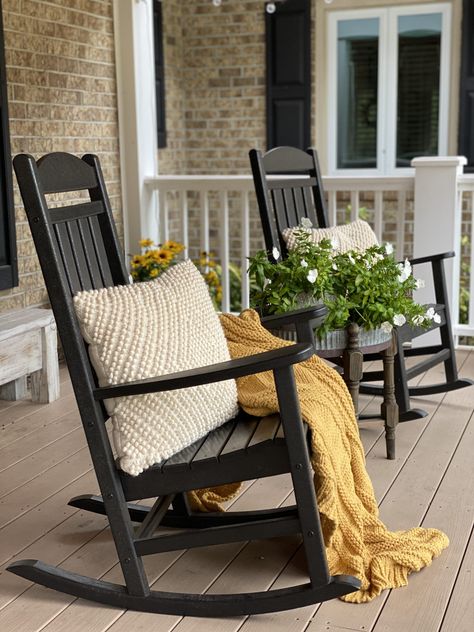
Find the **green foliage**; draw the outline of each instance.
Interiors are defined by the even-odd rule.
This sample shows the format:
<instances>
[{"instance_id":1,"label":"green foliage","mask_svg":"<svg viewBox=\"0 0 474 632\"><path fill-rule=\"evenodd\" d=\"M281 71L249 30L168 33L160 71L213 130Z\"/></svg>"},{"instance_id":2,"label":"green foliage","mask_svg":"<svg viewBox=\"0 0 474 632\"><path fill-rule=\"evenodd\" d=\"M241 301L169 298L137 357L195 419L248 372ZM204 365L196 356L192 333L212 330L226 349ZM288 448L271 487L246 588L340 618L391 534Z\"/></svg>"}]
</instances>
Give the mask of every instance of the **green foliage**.
<instances>
[{"instance_id":1,"label":"green foliage","mask_svg":"<svg viewBox=\"0 0 474 632\"><path fill-rule=\"evenodd\" d=\"M465 251L469 251L471 246L469 236L464 234L461 239L461 246L463 251L461 254L460 278L459 301L459 321L462 325L468 323L469 319L469 309L470 295L469 284L471 271L470 270L470 265L463 256Z\"/></svg>"},{"instance_id":2,"label":"green foliage","mask_svg":"<svg viewBox=\"0 0 474 632\"><path fill-rule=\"evenodd\" d=\"M329 240L323 240L318 246L310 241L310 231L302 226L297 233L296 246L283 261L279 255L271 261L265 251L261 251L250 259L249 273L254 284L251 294L251 305L263 315L283 313L322 301L328 308L328 316L319 330L320 336L328 331L346 326L351 321L369 330L382 326L388 330L394 324L400 325L407 321L411 324L422 326L433 320L438 320L439 316L433 313L426 313L425 308L413 301L412 292L422 283L413 278L408 260L403 264L396 263L390 246L374 246L362 253L355 251L341 253L334 249Z\"/></svg>"}]
</instances>

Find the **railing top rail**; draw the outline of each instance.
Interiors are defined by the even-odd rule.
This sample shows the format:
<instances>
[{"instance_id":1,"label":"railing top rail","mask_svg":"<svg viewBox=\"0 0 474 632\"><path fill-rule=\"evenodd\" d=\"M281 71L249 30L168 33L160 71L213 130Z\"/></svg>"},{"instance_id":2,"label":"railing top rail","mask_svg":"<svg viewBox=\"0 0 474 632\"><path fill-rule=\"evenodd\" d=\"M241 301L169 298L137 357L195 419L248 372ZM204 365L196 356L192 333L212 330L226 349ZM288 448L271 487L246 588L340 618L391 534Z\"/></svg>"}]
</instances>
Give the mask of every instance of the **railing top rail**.
<instances>
[{"instance_id":1,"label":"railing top rail","mask_svg":"<svg viewBox=\"0 0 474 632\"><path fill-rule=\"evenodd\" d=\"M240 175L158 175L145 178L145 184L153 190L172 191L183 190L206 191L213 190L217 191L228 190L234 190L249 191L253 190L253 180L250 174ZM323 176L324 185L327 191L389 191L412 190L414 186L414 178L409 176L402 177L384 176ZM299 177L291 175L292 178Z\"/></svg>"},{"instance_id":2,"label":"railing top rail","mask_svg":"<svg viewBox=\"0 0 474 632\"><path fill-rule=\"evenodd\" d=\"M461 190L468 191L473 191L474 189L474 174L463 174L459 176L458 177L458 186Z\"/></svg>"},{"instance_id":3,"label":"railing top rail","mask_svg":"<svg viewBox=\"0 0 474 632\"><path fill-rule=\"evenodd\" d=\"M383 176L372 175L368 176L323 176L324 187L328 191L360 191L364 192L379 191L410 191L414 189L414 177L410 176Z\"/></svg>"},{"instance_id":4,"label":"railing top rail","mask_svg":"<svg viewBox=\"0 0 474 632\"><path fill-rule=\"evenodd\" d=\"M229 190L239 190L248 191L253 190L253 180L251 175L162 175L146 177L144 181L146 186L152 189L164 191L164 190L173 191L183 190L204 191L212 190L216 191Z\"/></svg>"}]
</instances>

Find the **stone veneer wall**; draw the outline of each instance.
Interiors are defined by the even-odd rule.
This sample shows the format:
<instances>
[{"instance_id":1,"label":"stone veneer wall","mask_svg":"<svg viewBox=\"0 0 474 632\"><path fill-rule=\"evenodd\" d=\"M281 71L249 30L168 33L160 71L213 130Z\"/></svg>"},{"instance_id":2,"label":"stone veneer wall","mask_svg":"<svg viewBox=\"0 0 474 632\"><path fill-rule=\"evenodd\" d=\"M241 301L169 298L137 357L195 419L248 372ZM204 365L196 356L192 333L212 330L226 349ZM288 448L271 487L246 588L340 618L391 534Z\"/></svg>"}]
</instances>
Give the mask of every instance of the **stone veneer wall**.
<instances>
[{"instance_id":1,"label":"stone veneer wall","mask_svg":"<svg viewBox=\"0 0 474 632\"><path fill-rule=\"evenodd\" d=\"M117 111L112 8L112 0L3 0L3 12L12 154L27 152L37 157L52 151L64 151L80 154L90 152L99 154L120 234L122 233ZM41 274L17 188L15 183L15 199L18 260L20 280L19 287L0 292L0 312L48 302Z\"/></svg>"}]
</instances>

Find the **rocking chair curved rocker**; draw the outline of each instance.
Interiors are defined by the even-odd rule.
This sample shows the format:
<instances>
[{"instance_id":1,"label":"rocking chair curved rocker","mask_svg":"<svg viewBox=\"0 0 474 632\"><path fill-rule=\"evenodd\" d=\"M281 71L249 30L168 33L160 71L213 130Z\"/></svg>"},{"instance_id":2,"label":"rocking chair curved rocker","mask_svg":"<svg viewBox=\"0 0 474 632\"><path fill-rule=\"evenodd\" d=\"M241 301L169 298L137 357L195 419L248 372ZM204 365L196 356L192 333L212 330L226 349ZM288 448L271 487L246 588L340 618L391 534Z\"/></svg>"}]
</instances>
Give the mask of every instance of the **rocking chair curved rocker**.
<instances>
[{"instance_id":1,"label":"rocking chair curved rocker","mask_svg":"<svg viewBox=\"0 0 474 632\"><path fill-rule=\"evenodd\" d=\"M352 576L331 576L328 570L308 452L307 429L301 419L292 366L312 355L311 345L302 343L276 350L218 364L149 379L99 388L75 314L72 298L78 291L126 284L130 281L124 265L98 158L88 154L81 159L65 153L52 153L36 161L29 155L16 155L14 166L64 350L92 460L100 487L101 496L86 495L71 499L70 505L107 516L126 584L119 585L86 577L34 560L21 560L9 565L8 570L29 580L71 595L118 607L157 613L199 616L231 616L280 611L323 601L358 590L361 582ZM181 452L133 477L120 470L116 464L106 430L107 415L103 406L104 399L184 388L238 377L267 370L273 370L281 415L262 419L249 416L243 412ZM145 574L142 557L154 553L254 539L278 537L301 532L308 570L308 582L288 588L254 593L220 594L188 594L153 591ZM186 494L190 490L286 473L291 473L296 500L294 507L249 512L195 513L190 510ZM45 194L88 190L90 200L71 206L49 209ZM138 499L157 498L152 507L135 504ZM159 535L158 526L174 527L179 531ZM311 317L322 316L321 308L311 308Z\"/></svg>"}]
</instances>

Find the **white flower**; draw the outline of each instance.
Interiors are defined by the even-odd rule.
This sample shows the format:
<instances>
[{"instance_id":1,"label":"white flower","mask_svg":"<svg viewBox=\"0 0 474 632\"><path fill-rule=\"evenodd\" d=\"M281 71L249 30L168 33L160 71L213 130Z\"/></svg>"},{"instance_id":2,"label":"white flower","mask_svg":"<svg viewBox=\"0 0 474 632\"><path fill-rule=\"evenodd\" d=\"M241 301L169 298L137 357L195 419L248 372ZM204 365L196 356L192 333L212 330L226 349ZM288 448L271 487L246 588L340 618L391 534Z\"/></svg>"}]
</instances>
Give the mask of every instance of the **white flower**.
<instances>
[{"instance_id":1,"label":"white flower","mask_svg":"<svg viewBox=\"0 0 474 632\"><path fill-rule=\"evenodd\" d=\"M339 240L335 237L334 237L329 241L331 242L331 246L333 250L337 250L339 248L340 244Z\"/></svg>"},{"instance_id":2,"label":"white flower","mask_svg":"<svg viewBox=\"0 0 474 632\"><path fill-rule=\"evenodd\" d=\"M300 265L304 268L308 267L308 262L307 264L306 260L302 259Z\"/></svg>"},{"instance_id":3,"label":"white flower","mask_svg":"<svg viewBox=\"0 0 474 632\"><path fill-rule=\"evenodd\" d=\"M437 313L435 313L433 317L433 321L438 324L442 323L441 322L441 318L439 314Z\"/></svg>"},{"instance_id":4,"label":"white flower","mask_svg":"<svg viewBox=\"0 0 474 632\"><path fill-rule=\"evenodd\" d=\"M404 264L398 264L398 267L400 271L400 273L398 277L399 282L402 283L407 280L410 276L412 272L412 268L410 262L406 258Z\"/></svg>"},{"instance_id":5,"label":"white flower","mask_svg":"<svg viewBox=\"0 0 474 632\"><path fill-rule=\"evenodd\" d=\"M430 320L434 320L435 312L435 311L433 307L430 307L426 312L424 317Z\"/></svg>"},{"instance_id":6,"label":"white flower","mask_svg":"<svg viewBox=\"0 0 474 632\"><path fill-rule=\"evenodd\" d=\"M390 333L391 332L393 328L392 324L387 321L386 321L382 323L380 328L386 333Z\"/></svg>"},{"instance_id":7,"label":"white flower","mask_svg":"<svg viewBox=\"0 0 474 632\"><path fill-rule=\"evenodd\" d=\"M315 269L311 269L308 274L306 278L310 283L314 283L316 280L318 276L318 271Z\"/></svg>"},{"instance_id":8,"label":"white flower","mask_svg":"<svg viewBox=\"0 0 474 632\"><path fill-rule=\"evenodd\" d=\"M377 261L383 260L384 258L384 256L380 253L374 253L373 256L373 258Z\"/></svg>"},{"instance_id":9,"label":"white flower","mask_svg":"<svg viewBox=\"0 0 474 632\"><path fill-rule=\"evenodd\" d=\"M424 317L420 315L415 315L417 316L413 317L412 322L414 326L418 326L422 325L425 319Z\"/></svg>"},{"instance_id":10,"label":"white flower","mask_svg":"<svg viewBox=\"0 0 474 632\"><path fill-rule=\"evenodd\" d=\"M280 254L279 250L275 247L273 247L272 254L272 255L276 262L279 259L280 255Z\"/></svg>"},{"instance_id":11,"label":"white flower","mask_svg":"<svg viewBox=\"0 0 474 632\"><path fill-rule=\"evenodd\" d=\"M406 319L404 315L402 314L396 314L393 318L393 324L397 326L401 326L405 324L406 323Z\"/></svg>"},{"instance_id":12,"label":"white flower","mask_svg":"<svg viewBox=\"0 0 474 632\"><path fill-rule=\"evenodd\" d=\"M416 279L416 289L420 289L425 287L425 281L422 279Z\"/></svg>"},{"instance_id":13,"label":"white flower","mask_svg":"<svg viewBox=\"0 0 474 632\"><path fill-rule=\"evenodd\" d=\"M313 225L310 219L305 217L301 219L301 226L306 229L311 229Z\"/></svg>"},{"instance_id":14,"label":"white flower","mask_svg":"<svg viewBox=\"0 0 474 632\"><path fill-rule=\"evenodd\" d=\"M337 263L333 263L332 265L332 269L336 271L338 270L338 268L336 264Z\"/></svg>"},{"instance_id":15,"label":"white flower","mask_svg":"<svg viewBox=\"0 0 474 632\"><path fill-rule=\"evenodd\" d=\"M348 253L348 258L350 262L350 263L354 265L355 264L355 260L354 259L350 253Z\"/></svg>"},{"instance_id":16,"label":"white flower","mask_svg":"<svg viewBox=\"0 0 474 632\"><path fill-rule=\"evenodd\" d=\"M387 242L385 245L385 251L387 255L391 255L393 253L394 249L392 244Z\"/></svg>"}]
</instances>

